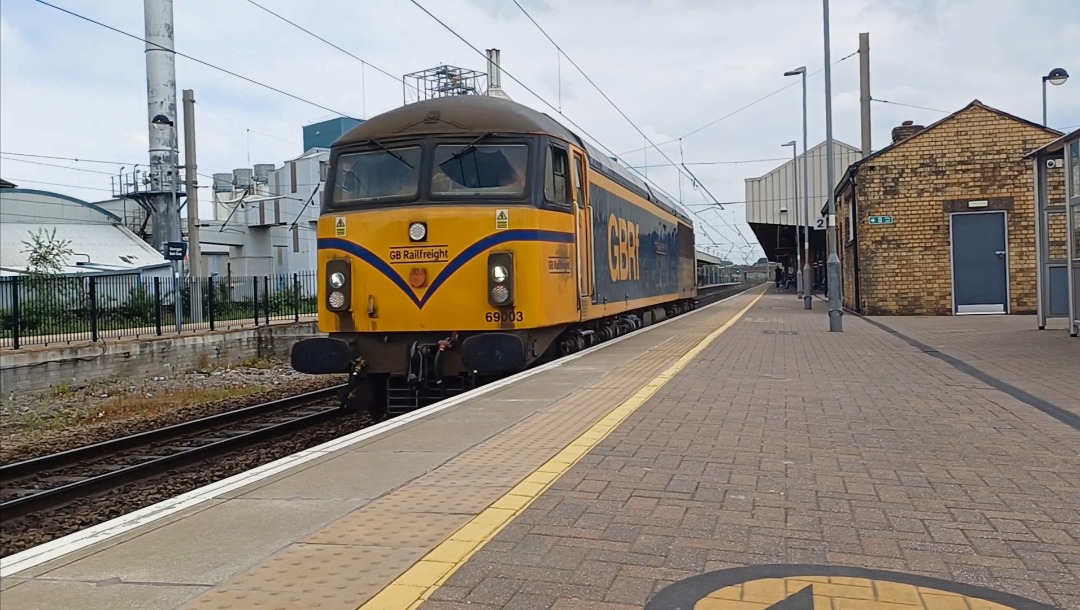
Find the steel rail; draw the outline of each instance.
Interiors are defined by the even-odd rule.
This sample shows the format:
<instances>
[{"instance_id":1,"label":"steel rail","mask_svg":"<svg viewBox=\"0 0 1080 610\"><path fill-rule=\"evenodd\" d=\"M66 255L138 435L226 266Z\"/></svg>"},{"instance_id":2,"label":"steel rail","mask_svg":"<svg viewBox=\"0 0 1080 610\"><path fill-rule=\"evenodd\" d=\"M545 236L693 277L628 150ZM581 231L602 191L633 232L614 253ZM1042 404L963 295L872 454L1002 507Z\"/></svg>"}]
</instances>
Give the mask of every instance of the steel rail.
<instances>
[{"instance_id":1,"label":"steel rail","mask_svg":"<svg viewBox=\"0 0 1080 610\"><path fill-rule=\"evenodd\" d=\"M6 520L68 503L73 500L175 469L275 436L314 425L341 415L342 411L335 405L319 412L260 427L212 442L87 478L6 501L0 504L0 512ZM330 398L344 386L336 386L191 421L8 465L3 480L12 480L78 464L85 460L103 458L120 452L158 442L176 438L278 411L283 411Z\"/></svg>"}]
</instances>

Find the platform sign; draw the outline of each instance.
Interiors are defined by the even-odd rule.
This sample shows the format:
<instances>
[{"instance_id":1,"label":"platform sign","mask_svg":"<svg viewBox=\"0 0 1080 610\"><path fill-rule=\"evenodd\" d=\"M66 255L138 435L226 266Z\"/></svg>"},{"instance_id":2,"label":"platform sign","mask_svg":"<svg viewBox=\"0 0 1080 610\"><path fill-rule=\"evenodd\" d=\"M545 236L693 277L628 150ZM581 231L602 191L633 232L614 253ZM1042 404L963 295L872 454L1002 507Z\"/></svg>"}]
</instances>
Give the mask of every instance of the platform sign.
<instances>
[{"instance_id":1,"label":"platform sign","mask_svg":"<svg viewBox=\"0 0 1080 610\"><path fill-rule=\"evenodd\" d=\"M889 225L893 224L893 216L870 216L868 221L870 225Z\"/></svg>"},{"instance_id":2,"label":"platform sign","mask_svg":"<svg viewBox=\"0 0 1080 610\"><path fill-rule=\"evenodd\" d=\"M827 219L824 215L815 219L814 230L819 230L823 231L826 230L827 224Z\"/></svg>"},{"instance_id":3,"label":"platform sign","mask_svg":"<svg viewBox=\"0 0 1080 610\"><path fill-rule=\"evenodd\" d=\"M698 608L742 610L751 608L763 610L814 610L818 608L857 608L865 610L960 608L977 608L985 610L1052 610L1049 606L1033 600L983 587L934 578L888 571L841 566L780 564L752 566L707 573L674 583L661 591L645 605L645 610L666 610Z\"/></svg>"},{"instance_id":4,"label":"platform sign","mask_svg":"<svg viewBox=\"0 0 1080 610\"><path fill-rule=\"evenodd\" d=\"M172 261L180 261L185 259L187 248L187 244L184 242L166 242L165 259Z\"/></svg>"}]
</instances>

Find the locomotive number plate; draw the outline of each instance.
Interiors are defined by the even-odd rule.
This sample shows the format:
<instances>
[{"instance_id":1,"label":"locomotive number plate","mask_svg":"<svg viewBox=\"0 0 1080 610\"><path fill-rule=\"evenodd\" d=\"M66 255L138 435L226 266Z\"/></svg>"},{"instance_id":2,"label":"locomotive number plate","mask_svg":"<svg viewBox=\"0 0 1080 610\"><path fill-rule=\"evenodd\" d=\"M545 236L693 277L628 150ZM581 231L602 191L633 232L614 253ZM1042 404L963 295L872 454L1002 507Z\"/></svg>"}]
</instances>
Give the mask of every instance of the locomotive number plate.
<instances>
[{"instance_id":1,"label":"locomotive number plate","mask_svg":"<svg viewBox=\"0 0 1080 610\"><path fill-rule=\"evenodd\" d=\"M497 312L487 312L484 319L488 322L522 322L524 318L523 312L519 311L503 312L495 311Z\"/></svg>"}]
</instances>

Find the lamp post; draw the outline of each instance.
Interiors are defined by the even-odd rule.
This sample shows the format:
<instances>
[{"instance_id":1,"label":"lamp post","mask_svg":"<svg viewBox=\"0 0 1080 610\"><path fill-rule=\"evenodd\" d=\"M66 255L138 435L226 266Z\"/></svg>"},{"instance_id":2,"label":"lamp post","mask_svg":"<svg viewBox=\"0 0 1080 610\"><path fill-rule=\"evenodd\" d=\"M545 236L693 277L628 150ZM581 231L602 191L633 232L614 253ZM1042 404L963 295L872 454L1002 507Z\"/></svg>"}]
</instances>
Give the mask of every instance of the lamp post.
<instances>
[{"instance_id":1,"label":"lamp post","mask_svg":"<svg viewBox=\"0 0 1080 610\"><path fill-rule=\"evenodd\" d=\"M176 202L177 176L179 167L177 163L178 151L175 129L172 129L172 137L170 141L170 153L169 157L172 162L169 172L170 176L169 185L171 196L171 204L168 209L167 215L160 224L166 234L162 235L166 253L168 249L167 242L173 238L174 229L178 241L180 240L179 229L179 217ZM171 265L173 276L175 321L177 334L182 332L182 300L180 286L182 271L182 262L178 260L172 260ZM157 129L175 128L175 123L165 115L159 114L153 117L151 124ZM177 213L177 217L174 221L171 217L172 213ZM159 184L164 185L159 172Z\"/></svg>"},{"instance_id":2,"label":"lamp post","mask_svg":"<svg viewBox=\"0 0 1080 610\"><path fill-rule=\"evenodd\" d=\"M804 309L808 310L812 309L812 275L810 263L810 226L808 174L807 107L806 66L802 66L793 70L784 73L785 76L801 75L802 85L802 100L803 138L804 148L802 165L803 169L803 259L804 263L802 273L804 285L803 295L804 303Z\"/></svg>"},{"instance_id":3,"label":"lamp post","mask_svg":"<svg viewBox=\"0 0 1080 610\"><path fill-rule=\"evenodd\" d=\"M838 243L838 236L836 224L835 181L835 173L833 152L832 117L832 95L829 8L829 0L823 0L824 42L825 111L826 117L826 156L828 200L828 215L827 222L828 238L827 281L829 308L829 322L830 332L842 332L842 312L840 259L837 253Z\"/></svg>"},{"instance_id":4,"label":"lamp post","mask_svg":"<svg viewBox=\"0 0 1080 610\"><path fill-rule=\"evenodd\" d=\"M1046 85L1047 81L1056 86L1062 85L1068 80L1069 75L1065 69L1061 68L1054 68L1046 75L1042 77L1042 124L1047 127L1047 114Z\"/></svg>"},{"instance_id":5,"label":"lamp post","mask_svg":"<svg viewBox=\"0 0 1080 610\"><path fill-rule=\"evenodd\" d=\"M789 146L792 148L793 158L792 171L793 169L793 183L794 187L793 196L795 214L794 215L795 221L794 226L796 238L796 247L795 266L796 276L797 296L801 298L804 290L803 275L799 259L802 248L801 237L799 230L801 224L799 215L797 148L797 142L793 140L782 145L783 148Z\"/></svg>"}]
</instances>

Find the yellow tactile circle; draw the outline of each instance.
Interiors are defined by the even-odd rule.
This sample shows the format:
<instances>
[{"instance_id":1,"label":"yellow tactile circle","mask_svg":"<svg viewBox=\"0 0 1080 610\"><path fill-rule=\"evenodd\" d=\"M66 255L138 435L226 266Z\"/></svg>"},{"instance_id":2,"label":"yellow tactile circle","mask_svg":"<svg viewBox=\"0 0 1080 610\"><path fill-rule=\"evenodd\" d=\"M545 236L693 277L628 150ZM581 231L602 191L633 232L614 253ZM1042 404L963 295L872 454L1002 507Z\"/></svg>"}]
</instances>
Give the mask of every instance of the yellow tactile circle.
<instances>
[{"instance_id":1,"label":"yellow tactile circle","mask_svg":"<svg viewBox=\"0 0 1080 610\"><path fill-rule=\"evenodd\" d=\"M728 587L715 591L694 605L694 610L767 610L782 602L787 602L793 610L800 610L800 593L808 610L1016 610L1011 607L982 599L972 598L930 587L921 587L908 584L847 577L808 576L793 578L766 578Z\"/></svg>"},{"instance_id":2,"label":"yellow tactile circle","mask_svg":"<svg viewBox=\"0 0 1080 610\"><path fill-rule=\"evenodd\" d=\"M761 565L712 572L677 582L662 590L646 605L645 610L672 610L676 608L699 610L1054 610L1049 606L1030 599L981 587L939 579L895 572L836 566L810 565Z\"/></svg>"}]
</instances>

